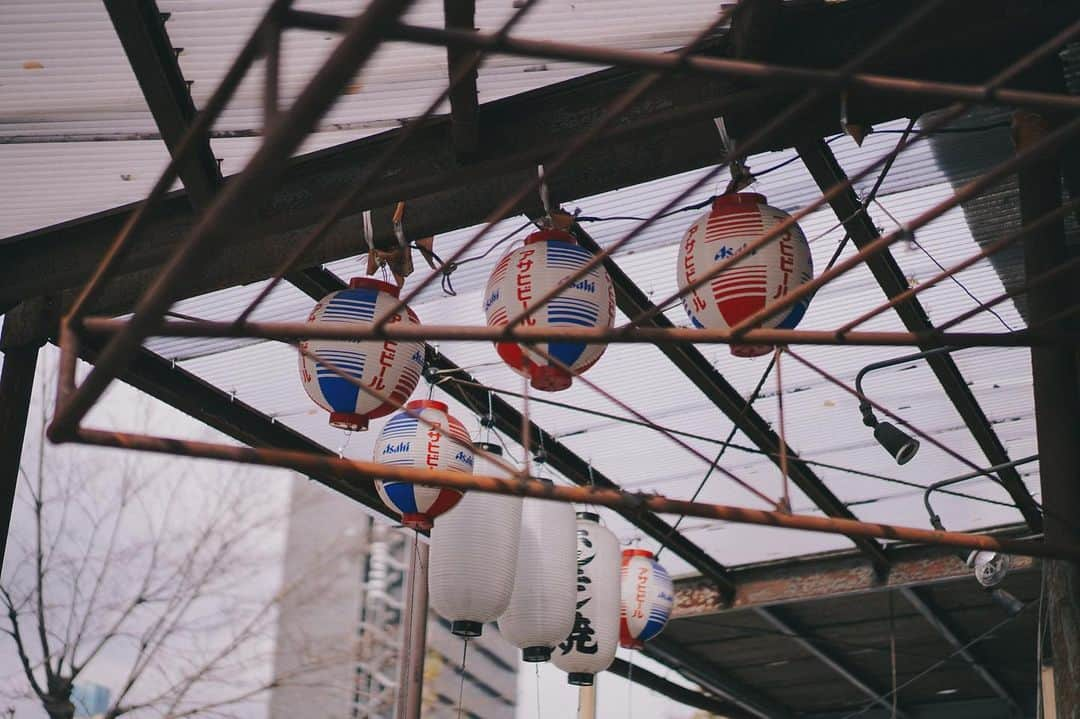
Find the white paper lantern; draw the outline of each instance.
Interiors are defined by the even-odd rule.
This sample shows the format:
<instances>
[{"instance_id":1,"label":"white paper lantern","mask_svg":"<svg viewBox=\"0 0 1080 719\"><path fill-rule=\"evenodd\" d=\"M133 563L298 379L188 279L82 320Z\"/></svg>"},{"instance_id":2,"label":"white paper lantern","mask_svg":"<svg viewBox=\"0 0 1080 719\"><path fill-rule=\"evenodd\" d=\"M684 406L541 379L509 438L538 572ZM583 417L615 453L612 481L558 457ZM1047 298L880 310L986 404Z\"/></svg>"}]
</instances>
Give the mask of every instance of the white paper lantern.
<instances>
[{"instance_id":1,"label":"white paper lantern","mask_svg":"<svg viewBox=\"0 0 1080 719\"><path fill-rule=\"evenodd\" d=\"M553 648L565 640L573 628L575 615L577 560L576 516L572 504L526 497L523 502L515 582L509 606L498 621L499 629L505 639L522 650L522 659L527 662L541 662L550 660Z\"/></svg>"},{"instance_id":2,"label":"white paper lantern","mask_svg":"<svg viewBox=\"0 0 1080 719\"><path fill-rule=\"evenodd\" d=\"M599 515L580 511L577 516L577 611L571 631L553 654L553 663L568 674L568 683L587 687L593 684L595 674L607 669L614 660L619 639L620 577L621 558L617 539L610 531L599 524Z\"/></svg>"},{"instance_id":3,"label":"white paper lantern","mask_svg":"<svg viewBox=\"0 0 1080 719\"><path fill-rule=\"evenodd\" d=\"M657 562L652 552L644 549L631 548L622 551L621 582L620 642L624 648L639 649L648 641L660 633L668 621L674 600L673 582L664 567Z\"/></svg>"},{"instance_id":4,"label":"white paper lantern","mask_svg":"<svg viewBox=\"0 0 1080 719\"><path fill-rule=\"evenodd\" d=\"M480 492L467 492L454 508L435 519L431 535L429 578L429 600L437 613L451 622L452 634L469 637L481 636L484 623L496 620L508 607L514 587L521 521L522 501L520 497ZM481 453L475 455L474 472L481 475L509 477L511 473ZM501 456L502 450L498 445L479 443L477 448Z\"/></svg>"}]
</instances>

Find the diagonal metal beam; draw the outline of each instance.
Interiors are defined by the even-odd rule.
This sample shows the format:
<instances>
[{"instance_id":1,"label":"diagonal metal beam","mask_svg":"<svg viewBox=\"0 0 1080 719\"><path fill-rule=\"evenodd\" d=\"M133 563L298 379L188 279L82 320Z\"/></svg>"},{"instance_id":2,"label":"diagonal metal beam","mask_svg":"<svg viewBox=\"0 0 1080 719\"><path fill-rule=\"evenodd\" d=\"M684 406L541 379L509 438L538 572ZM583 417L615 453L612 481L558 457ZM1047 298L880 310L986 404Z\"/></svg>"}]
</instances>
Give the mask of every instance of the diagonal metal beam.
<instances>
[{"instance_id":1,"label":"diagonal metal beam","mask_svg":"<svg viewBox=\"0 0 1080 719\"><path fill-rule=\"evenodd\" d=\"M487 391L476 379L445 356L428 347L427 365L440 373L442 377L459 380L444 382L439 387L480 416L486 415L490 404L495 428L511 438L519 438L523 420L522 414L502 398ZM716 584L719 594L730 597L736 590L727 569L695 544L673 530L672 526L651 512L626 512L622 515L651 537L665 543L669 549ZM616 484L563 444L552 434L530 421L529 426L531 447L544 447L549 465L582 487L593 483L597 487L616 488ZM306 276L304 281L294 283L300 289L315 299L320 299L331 292L344 288L344 283L331 272L321 269L313 269Z\"/></svg>"},{"instance_id":2,"label":"diagonal metal beam","mask_svg":"<svg viewBox=\"0 0 1080 719\"><path fill-rule=\"evenodd\" d=\"M946 353L927 357L926 361L991 465L1006 464L1011 460L952 357ZM854 189L850 188L832 199L830 205L857 247L861 249L880 237L880 233L863 207ZM848 179L826 142L817 140L796 145L799 155L822 191ZM999 470L999 478L1033 531L1041 531L1042 515L1015 468ZM890 299L909 289L903 273L890 251L886 250L867 261L870 271ZM925 332L932 329L932 325L918 298L912 298L895 306L896 312L909 332ZM924 345L922 350L930 349L932 345Z\"/></svg>"},{"instance_id":3,"label":"diagonal metal beam","mask_svg":"<svg viewBox=\"0 0 1080 719\"><path fill-rule=\"evenodd\" d=\"M154 0L105 0L105 6L164 142L172 156L197 112L178 62L178 55L172 45L165 28L166 16L160 12ZM199 139L178 172L193 208L198 211L207 205L220 184L222 178L207 135Z\"/></svg>"},{"instance_id":4,"label":"diagonal metal beam","mask_svg":"<svg viewBox=\"0 0 1080 719\"><path fill-rule=\"evenodd\" d=\"M450 381L440 385L442 389L480 415L487 414L489 399L496 430L512 438L520 437L523 423L523 415L503 399L478 386L474 378L443 355L428 349L428 366L438 370L443 377L462 381ZM650 511L628 511L620 512L626 519L640 528L644 533L662 543L704 575L716 579L723 593L729 596L735 592L727 569L702 549L679 533L668 523ZM528 424L531 447L543 447L549 465L580 486L594 485L603 488L617 488L617 484L563 444L554 436L530 420Z\"/></svg>"},{"instance_id":5,"label":"diagonal metal beam","mask_svg":"<svg viewBox=\"0 0 1080 719\"><path fill-rule=\"evenodd\" d=\"M921 590L915 587L901 587L899 592L927 621L970 666L977 675L1003 700L1007 703L1013 715L1019 716L1021 712L1018 702L1012 694L967 647L969 642L961 638L941 614L923 594Z\"/></svg>"},{"instance_id":6,"label":"diagonal metal beam","mask_svg":"<svg viewBox=\"0 0 1080 719\"><path fill-rule=\"evenodd\" d=\"M660 635L647 643L643 651L648 656L670 666L708 691L738 706L741 710L761 719L793 719L793 714L787 707L756 689L731 676L723 669L703 658L681 647L676 643Z\"/></svg>"},{"instance_id":7,"label":"diagonal metal beam","mask_svg":"<svg viewBox=\"0 0 1080 719\"><path fill-rule=\"evenodd\" d=\"M175 153L197 113L188 85L183 76L178 60L178 54L172 44L165 26L167 16L159 11L155 0L105 0L106 8L162 138L171 155ZM223 179L208 137L202 137L189 151L188 159L180 167L178 172L193 210L197 213L207 206L221 186ZM307 270L292 273L289 279L303 282Z\"/></svg>"},{"instance_id":8,"label":"diagonal metal beam","mask_svg":"<svg viewBox=\"0 0 1080 719\"><path fill-rule=\"evenodd\" d=\"M477 152L479 140L477 74L475 68L466 80L458 83L453 87L449 97L451 109L451 133L455 154L459 160L468 161ZM446 29L475 30L475 0L443 0L445 24ZM457 76L461 68L468 65L474 53L461 48L448 46L446 50L447 56L448 75L451 80Z\"/></svg>"},{"instance_id":9,"label":"diagonal metal beam","mask_svg":"<svg viewBox=\"0 0 1080 719\"><path fill-rule=\"evenodd\" d=\"M633 666L624 659L616 658L607 671L647 688L681 704L705 711L711 715L721 716L731 719L753 719L756 715L729 701L718 699L670 681L639 666Z\"/></svg>"},{"instance_id":10,"label":"diagonal metal beam","mask_svg":"<svg viewBox=\"0 0 1080 719\"><path fill-rule=\"evenodd\" d=\"M609 101L636 81L639 73L612 69L483 105L484 142L476 161L464 167L454 158L448 117L432 121L414 140L378 186L357 199L348 216L302 259L302 265L312 266L355 254L363 223L359 211L374 210L377 245L394 246L389 219L398 200L409 199L410 234L422 238L482 222L506 187L535 176L535 165L565 146L567 135L591 124ZM555 197L579 198L712 164L722 155L712 118L723 113L735 137L764 122L790 99L790 93L739 89L735 84L717 78L673 77L631 109L617 133L596 144L548 181ZM266 278L295 245L300 231L318 221L332 202L396 136L396 130L294 159L282 184L259 203L257 222L229 239L218 261L190 281L185 293L193 295ZM1016 57L1046 36L1046 26L1059 29L1074 10L1065 0L1020 9L1005 0L980 0L979 9L988 20L984 35L957 37L940 29L919 38L897 61L875 70L904 76L980 82L1008 57ZM81 285L131 211L130 205L8 239L0 248L0 305ZM784 4L777 22L775 47L784 52L777 61L816 67L833 67L851 55L851 38L873 36L908 10L906 2L884 8L878 3ZM164 198L94 311L128 313L132 303L194 223L187 199L181 195ZM870 124L927 111L939 104L853 92L847 97L850 121ZM827 134L836 124L835 102L811 110L798 125L775 137L774 148L790 146L796 139ZM950 13L970 14L974 1L948 3ZM980 52L989 45L996 53Z\"/></svg>"},{"instance_id":11,"label":"diagonal metal beam","mask_svg":"<svg viewBox=\"0 0 1080 719\"><path fill-rule=\"evenodd\" d=\"M826 665L867 696L875 703L891 711L892 704L881 691L874 688L829 652L822 649L811 639L806 631L782 616L779 610L757 606L753 611L803 649ZM893 716L905 719L911 715L898 707Z\"/></svg>"},{"instance_id":12,"label":"diagonal metal beam","mask_svg":"<svg viewBox=\"0 0 1080 719\"><path fill-rule=\"evenodd\" d=\"M298 450L320 455L335 456L329 449L265 415L252 407L148 350L141 348L134 353L131 364L118 375L122 381L248 446ZM388 512L371 482L362 483L342 480L329 473L312 475L311 478L393 520L398 518ZM93 363L101 347L100 342L88 337L80 340L81 359Z\"/></svg>"},{"instance_id":13,"label":"diagonal metal beam","mask_svg":"<svg viewBox=\"0 0 1080 719\"><path fill-rule=\"evenodd\" d=\"M693 345L667 343L658 347L686 377L758 447L779 467L781 451L780 439L762 416L751 407L747 407L745 399L712 365ZM809 466L789 446L786 450L789 476L810 499L829 516L855 519L854 515L831 491ZM617 306L626 316L635 317L655 307L635 283L610 257L603 263L615 286ZM866 538L853 538L853 542L871 559L880 571L888 567L888 559L879 542ZM600 246L583 229L575 225L573 230L581 245L593 252L599 252ZM647 324L656 327L673 327L672 323L661 313Z\"/></svg>"}]
</instances>

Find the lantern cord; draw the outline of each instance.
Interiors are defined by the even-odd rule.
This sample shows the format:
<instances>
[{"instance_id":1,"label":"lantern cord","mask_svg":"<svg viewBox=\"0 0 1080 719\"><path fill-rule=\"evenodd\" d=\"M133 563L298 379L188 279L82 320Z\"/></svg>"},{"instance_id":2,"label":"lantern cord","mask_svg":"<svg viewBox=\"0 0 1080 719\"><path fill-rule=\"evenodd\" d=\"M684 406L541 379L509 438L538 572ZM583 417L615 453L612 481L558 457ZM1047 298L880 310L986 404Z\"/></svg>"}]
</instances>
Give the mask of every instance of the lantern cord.
<instances>
[{"instance_id":1,"label":"lantern cord","mask_svg":"<svg viewBox=\"0 0 1080 719\"><path fill-rule=\"evenodd\" d=\"M339 458L344 458L344 454L350 443L353 433L348 430L344 430L344 439L342 445L339 447L338 452Z\"/></svg>"},{"instance_id":2,"label":"lantern cord","mask_svg":"<svg viewBox=\"0 0 1080 719\"><path fill-rule=\"evenodd\" d=\"M626 677L628 686L627 697L627 719L632 719L633 709L632 693L634 685L632 678L634 653L632 647L629 651L629 656L627 664L627 677Z\"/></svg>"},{"instance_id":3,"label":"lantern cord","mask_svg":"<svg viewBox=\"0 0 1080 719\"><path fill-rule=\"evenodd\" d=\"M900 152L906 146L911 132L918 118L911 118L907 126L902 132L895 149L891 152L883 165L871 190L860 204L860 210L865 211L874 200ZM851 237L850 233L846 233L844 237L838 245L825 269L826 272L832 268L839 258Z\"/></svg>"},{"instance_id":4,"label":"lantern cord","mask_svg":"<svg viewBox=\"0 0 1080 719\"><path fill-rule=\"evenodd\" d=\"M450 296L456 296L456 291L452 285L451 275L463 265L482 259L526 229L534 225L533 221L528 221L515 229L491 245L481 253L474 256L465 258L452 262L446 262L436 253L432 250L421 248L414 244L410 246L428 253L439 266L438 271L442 276L441 280L443 292Z\"/></svg>"},{"instance_id":5,"label":"lantern cord","mask_svg":"<svg viewBox=\"0 0 1080 719\"><path fill-rule=\"evenodd\" d=\"M897 666L894 605L894 597L892 592L888 592L889 614L890 648L891 677L892 683L892 719L896 719L897 713L898 694L897 685Z\"/></svg>"},{"instance_id":6,"label":"lantern cord","mask_svg":"<svg viewBox=\"0 0 1080 719\"><path fill-rule=\"evenodd\" d=\"M469 641L467 637L463 641L463 650L462 654L460 678L458 704L458 719L461 719L463 710L463 692L465 680L465 671L468 645Z\"/></svg>"},{"instance_id":7,"label":"lantern cord","mask_svg":"<svg viewBox=\"0 0 1080 719\"><path fill-rule=\"evenodd\" d=\"M776 370L777 404L780 446L779 466L782 478L782 508L788 513L792 512L789 490L789 480L787 443L785 429L785 416L783 398L784 392L781 365L781 357L783 350L783 346L778 346L775 350L773 361Z\"/></svg>"},{"instance_id":8,"label":"lantern cord","mask_svg":"<svg viewBox=\"0 0 1080 719\"><path fill-rule=\"evenodd\" d=\"M719 449L715 458L689 501L695 501L707 483L738 430L738 425L736 423ZM765 368L755 388L744 404L739 416L740 420L750 408L754 401L758 398L769 375L776 362L776 355L774 354L769 363ZM670 539L678 529L686 515L680 515L674 523L665 540ZM658 561L666 545L664 542L658 549L654 558Z\"/></svg>"},{"instance_id":9,"label":"lantern cord","mask_svg":"<svg viewBox=\"0 0 1080 719\"><path fill-rule=\"evenodd\" d=\"M541 715L540 679L540 671L539 673L540 663L535 663L536 696L537 719L540 719Z\"/></svg>"}]
</instances>

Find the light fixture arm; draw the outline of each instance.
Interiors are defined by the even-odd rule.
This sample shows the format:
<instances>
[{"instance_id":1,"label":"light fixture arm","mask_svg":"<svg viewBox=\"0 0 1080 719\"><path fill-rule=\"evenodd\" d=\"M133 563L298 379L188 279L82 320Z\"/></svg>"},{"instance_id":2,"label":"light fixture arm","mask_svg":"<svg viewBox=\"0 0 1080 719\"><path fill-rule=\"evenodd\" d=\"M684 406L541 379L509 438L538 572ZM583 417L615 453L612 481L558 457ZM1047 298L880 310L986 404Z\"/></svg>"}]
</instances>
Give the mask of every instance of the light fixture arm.
<instances>
[{"instance_id":1,"label":"light fixture arm","mask_svg":"<svg viewBox=\"0 0 1080 719\"><path fill-rule=\"evenodd\" d=\"M946 354L964 348L949 346L942 346L933 349L878 361L866 365L857 373L854 384L856 392L860 400L859 408L865 425L872 428L876 427L879 422L874 414L873 409L863 390L862 385L865 375L871 372L888 367L902 364L940 354Z\"/></svg>"},{"instance_id":2,"label":"light fixture arm","mask_svg":"<svg viewBox=\"0 0 1080 719\"><path fill-rule=\"evenodd\" d=\"M986 477L1001 485L1000 479L993 473L1004 469L1029 463L1038 460L1039 455L1035 454L1030 456L953 477L938 481L927 486L924 491L923 500L932 526L939 531L946 531L940 517L932 508L930 497L933 492L974 478Z\"/></svg>"}]
</instances>

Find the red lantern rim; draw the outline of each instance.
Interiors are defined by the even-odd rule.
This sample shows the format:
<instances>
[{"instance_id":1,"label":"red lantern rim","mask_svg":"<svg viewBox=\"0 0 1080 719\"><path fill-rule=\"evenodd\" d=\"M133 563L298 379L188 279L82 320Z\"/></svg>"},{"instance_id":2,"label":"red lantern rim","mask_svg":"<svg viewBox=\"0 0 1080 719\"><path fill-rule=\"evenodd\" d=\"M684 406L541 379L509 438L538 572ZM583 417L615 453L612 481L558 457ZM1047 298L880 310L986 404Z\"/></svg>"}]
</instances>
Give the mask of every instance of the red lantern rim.
<instances>
[{"instance_id":1,"label":"red lantern rim","mask_svg":"<svg viewBox=\"0 0 1080 719\"><path fill-rule=\"evenodd\" d=\"M640 556L652 559L655 555L650 550L638 548L628 548L621 551L624 558L625 557L629 557Z\"/></svg>"},{"instance_id":2,"label":"red lantern rim","mask_svg":"<svg viewBox=\"0 0 1080 719\"><path fill-rule=\"evenodd\" d=\"M400 293L401 288L396 285L375 278L367 277L354 277L349 280L349 289L374 289L391 294L393 297L398 298Z\"/></svg>"},{"instance_id":3,"label":"red lantern rim","mask_svg":"<svg viewBox=\"0 0 1080 719\"><path fill-rule=\"evenodd\" d=\"M526 237L523 244L527 245L542 241L552 240L556 240L577 245L577 239L570 233L564 230L552 228L545 228L534 232Z\"/></svg>"},{"instance_id":4,"label":"red lantern rim","mask_svg":"<svg viewBox=\"0 0 1080 719\"><path fill-rule=\"evenodd\" d=\"M408 402L405 406L405 410L413 410L434 409L448 414L448 405L441 401L430 399L419 399Z\"/></svg>"},{"instance_id":5,"label":"red lantern rim","mask_svg":"<svg viewBox=\"0 0 1080 719\"><path fill-rule=\"evenodd\" d=\"M721 208L739 205L749 205L768 204L764 195L757 193L732 193L715 197L712 204L712 209L716 210Z\"/></svg>"}]
</instances>

